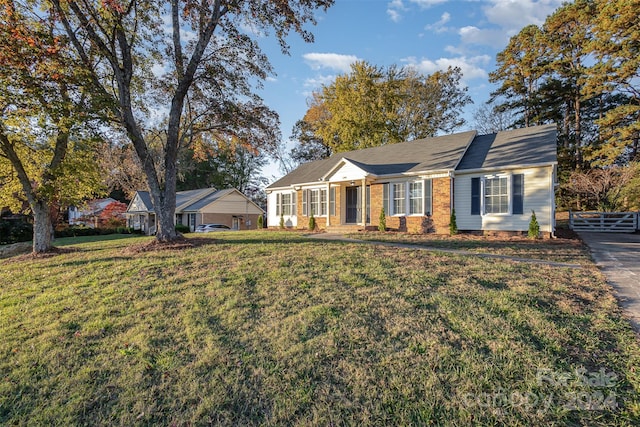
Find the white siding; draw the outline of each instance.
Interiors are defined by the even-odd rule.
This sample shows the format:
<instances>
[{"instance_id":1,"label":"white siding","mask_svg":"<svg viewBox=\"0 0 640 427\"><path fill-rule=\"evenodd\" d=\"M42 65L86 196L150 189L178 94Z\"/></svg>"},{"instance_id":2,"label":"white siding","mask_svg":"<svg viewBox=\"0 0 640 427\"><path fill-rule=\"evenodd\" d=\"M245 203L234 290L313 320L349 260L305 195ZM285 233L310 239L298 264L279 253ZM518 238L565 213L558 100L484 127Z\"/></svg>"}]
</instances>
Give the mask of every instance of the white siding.
<instances>
[{"instance_id":1,"label":"white siding","mask_svg":"<svg viewBox=\"0 0 640 427\"><path fill-rule=\"evenodd\" d=\"M553 203L555 203L553 180L553 167L548 167L493 172L489 175L500 174L524 174L524 203L522 215L471 215L471 178L478 177L483 178L487 173L457 174L455 179L454 202L458 229L463 230L510 231L527 231L531 217L532 210L534 210L542 232L552 232L554 224L553 213L554 215Z\"/></svg>"},{"instance_id":2,"label":"white siding","mask_svg":"<svg viewBox=\"0 0 640 427\"><path fill-rule=\"evenodd\" d=\"M267 195L267 227L279 227L280 221L280 216L276 214L277 198L277 194L288 193L290 194L295 192L288 190L286 191L274 191ZM285 227L297 227L297 215L284 215Z\"/></svg>"}]
</instances>

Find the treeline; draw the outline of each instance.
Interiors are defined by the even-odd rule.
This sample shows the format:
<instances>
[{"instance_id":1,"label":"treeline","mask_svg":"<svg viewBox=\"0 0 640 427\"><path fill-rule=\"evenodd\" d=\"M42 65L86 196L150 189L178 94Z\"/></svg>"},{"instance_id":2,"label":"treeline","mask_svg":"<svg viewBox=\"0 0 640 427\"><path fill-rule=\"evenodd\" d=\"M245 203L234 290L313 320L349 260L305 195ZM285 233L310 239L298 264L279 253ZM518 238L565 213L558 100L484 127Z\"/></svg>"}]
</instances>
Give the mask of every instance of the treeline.
<instances>
[{"instance_id":1,"label":"treeline","mask_svg":"<svg viewBox=\"0 0 640 427\"><path fill-rule=\"evenodd\" d=\"M634 188L635 176L633 171L640 158L640 24L639 18L640 0L580 0L563 5L547 18L543 26L529 25L512 38L507 47L497 55L497 69L490 74L490 81L499 84L490 101L494 116L505 114L513 118L511 128L554 122L559 124L559 158L561 177L561 201L568 207L604 209L638 208L638 195Z\"/></svg>"},{"instance_id":2,"label":"treeline","mask_svg":"<svg viewBox=\"0 0 640 427\"><path fill-rule=\"evenodd\" d=\"M559 123L561 155L566 164L579 169L588 169L594 166L621 164L639 160L640 122L640 84L638 80L640 68L640 26L638 18L640 0L579 0L563 6L550 15L541 27L531 25L522 29L497 56L497 69L490 74L490 80L501 86L492 94L496 112L509 111L516 114L516 127L553 122Z\"/></svg>"}]
</instances>

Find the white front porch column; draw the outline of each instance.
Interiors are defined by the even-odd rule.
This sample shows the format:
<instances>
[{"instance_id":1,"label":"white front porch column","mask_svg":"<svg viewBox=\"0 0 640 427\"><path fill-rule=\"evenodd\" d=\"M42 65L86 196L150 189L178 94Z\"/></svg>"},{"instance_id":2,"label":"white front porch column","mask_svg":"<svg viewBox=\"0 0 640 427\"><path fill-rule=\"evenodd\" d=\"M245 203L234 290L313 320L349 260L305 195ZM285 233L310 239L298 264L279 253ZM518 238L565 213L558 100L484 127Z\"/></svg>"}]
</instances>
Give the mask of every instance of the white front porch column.
<instances>
[{"instance_id":1,"label":"white front porch column","mask_svg":"<svg viewBox=\"0 0 640 427\"><path fill-rule=\"evenodd\" d=\"M366 227L366 178L363 178L362 181L361 202L361 212L362 218L361 216L362 225Z\"/></svg>"}]
</instances>

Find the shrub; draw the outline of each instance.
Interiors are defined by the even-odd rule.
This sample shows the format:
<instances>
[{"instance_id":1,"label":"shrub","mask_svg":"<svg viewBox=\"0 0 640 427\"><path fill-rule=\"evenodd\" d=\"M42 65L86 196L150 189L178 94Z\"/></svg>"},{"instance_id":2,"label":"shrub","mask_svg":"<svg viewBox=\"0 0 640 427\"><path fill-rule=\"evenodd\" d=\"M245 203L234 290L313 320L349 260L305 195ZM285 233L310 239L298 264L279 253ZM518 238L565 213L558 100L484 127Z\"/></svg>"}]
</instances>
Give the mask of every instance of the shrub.
<instances>
[{"instance_id":1,"label":"shrub","mask_svg":"<svg viewBox=\"0 0 640 427\"><path fill-rule=\"evenodd\" d=\"M309 223L308 226L309 230L314 231L316 228L316 221L314 216L313 213L312 213L309 219Z\"/></svg>"},{"instance_id":2,"label":"shrub","mask_svg":"<svg viewBox=\"0 0 640 427\"><path fill-rule=\"evenodd\" d=\"M532 209L532 214L528 230L528 237L532 239L536 239L539 238L540 232L540 227L538 222L534 211Z\"/></svg>"},{"instance_id":3,"label":"shrub","mask_svg":"<svg viewBox=\"0 0 640 427\"><path fill-rule=\"evenodd\" d=\"M285 224L284 217L282 214L280 217L279 227L280 229L284 229L285 228Z\"/></svg>"},{"instance_id":4,"label":"shrub","mask_svg":"<svg viewBox=\"0 0 640 427\"><path fill-rule=\"evenodd\" d=\"M23 221L5 220L0 221L0 244L9 244L28 241L32 240L33 234L33 228L32 224Z\"/></svg>"},{"instance_id":5,"label":"shrub","mask_svg":"<svg viewBox=\"0 0 640 427\"><path fill-rule=\"evenodd\" d=\"M190 227L186 225L182 224L176 224L175 227L176 232L183 233L187 233L191 232Z\"/></svg>"},{"instance_id":6,"label":"shrub","mask_svg":"<svg viewBox=\"0 0 640 427\"><path fill-rule=\"evenodd\" d=\"M262 215L259 215L257 221L257 228L260 229L264 228L264 219Z\"/></svg>"},{"instance_id":7,"label":"shrub","mask_svg":"<svg viewBox=\"0 0 640 427\"><path fill-rule=\"evenodd\" d=\"M383 232L386 231L386 217L384 208L382 208L380 213L379 220L378 230Z\"/></svg>"},{"instance_id":8,"label":"shrub","mask_svg":"<svg viewBox=\"0 0 640 427\"><path fill-rule=\"evenodd\" d=\"M450 222L449 227L450 235L454 235L458 234L457 222L456 218L455 209L453 209L450 216Z\"/></svg>"}]
</instances>

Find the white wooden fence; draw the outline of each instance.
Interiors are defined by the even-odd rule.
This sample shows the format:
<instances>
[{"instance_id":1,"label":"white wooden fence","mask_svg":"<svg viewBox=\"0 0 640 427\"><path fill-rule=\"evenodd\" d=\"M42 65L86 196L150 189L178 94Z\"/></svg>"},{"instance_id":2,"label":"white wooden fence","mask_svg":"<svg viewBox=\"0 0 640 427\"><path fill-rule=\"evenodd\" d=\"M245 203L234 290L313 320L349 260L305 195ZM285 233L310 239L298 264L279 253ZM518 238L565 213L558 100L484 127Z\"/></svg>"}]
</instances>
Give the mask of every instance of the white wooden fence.
<instances>
[{"instance_id":1,"label":"white wooden fence","mask_svg":"<svg viewBox=\"0 0 640 427\"><path fill-rule=\"evenodd\" d=\"M572 230L579 231L604 232L634 232L639 229L639 219L640 213L632 212L575 212L569 211L569 225Z\"/></svg>"}]
</instances>

